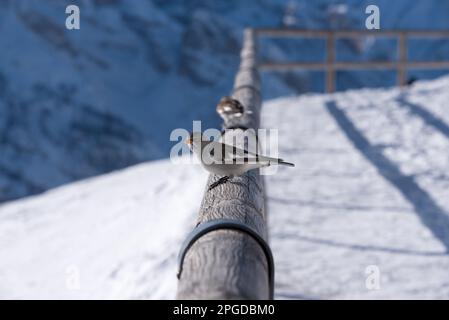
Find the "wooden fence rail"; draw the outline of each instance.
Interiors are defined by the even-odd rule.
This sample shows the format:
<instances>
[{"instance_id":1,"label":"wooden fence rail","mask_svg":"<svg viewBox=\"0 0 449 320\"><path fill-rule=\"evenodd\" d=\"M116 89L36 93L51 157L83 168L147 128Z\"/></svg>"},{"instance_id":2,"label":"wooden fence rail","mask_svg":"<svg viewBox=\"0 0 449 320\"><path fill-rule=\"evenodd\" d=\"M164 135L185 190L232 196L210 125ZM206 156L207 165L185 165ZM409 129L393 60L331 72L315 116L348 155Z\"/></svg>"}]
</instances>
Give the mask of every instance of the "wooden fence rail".
<instances>
[{"instance_id":1,"label":"wooden fence rail","mask_svg":"<svg viewBox=\"0 0 449 320\"><path fill-rule=\"evenodd\" d=\"M408 61L408 39L413 38L425 39L432 38L444 38L449 39L449 30L337 30L315 30L293 29L259 28L256 32L257 37L265 36L268 37L288 37L317 38L324 38L326 41L327 58L325 62L319 63L300 62L294 63L271 62L260 64L260 70L281 71L296 69L313 70L317 71L322 70L326 70L326 92L335 92L335 72L341 70L361 70L376 69L380 70L391 69L397 71L397 85L402 86L406 84L406 76L407 70L414 69L449 69L449 61ZM394 61L379 61L341 62L337 61L335 47L337 38L358 38L367 36L378 37L392 37L398 39L397 52L397 59Z\"/></svg>"},{"instance_id":2,"label":"wooden fence rail","mask_svg":"<svg viewBox=\"0 0 449 320\"><path fill-rule=\"evenodd\" d=\"M201 232L201 228L216 221L233 221L253 230L253 234L232 228L222 228L188 238L188 244L184 246L181 256L177 298L182 299L268 299L273 297L274 272L272 266L271 252L261 244L266 243L267 237L264 184L262 178L257 170L253 170L211 190L206 189L199 213L196 230ZM246 29L244 35L243 47L241 53L241 64L235 79L232 97L240 102L244 108L243 117L224 116L224 129L229 129L222 135L222 140L226 142L250 134L254 134L254 131L244 129L258 129L259 125L261 104L260 85L256 59L256 37L253 29ZM211 174L208 180L208 187L220 177ZM220 223L222 227L227 224Z\"/></svg>"}]
</instances>

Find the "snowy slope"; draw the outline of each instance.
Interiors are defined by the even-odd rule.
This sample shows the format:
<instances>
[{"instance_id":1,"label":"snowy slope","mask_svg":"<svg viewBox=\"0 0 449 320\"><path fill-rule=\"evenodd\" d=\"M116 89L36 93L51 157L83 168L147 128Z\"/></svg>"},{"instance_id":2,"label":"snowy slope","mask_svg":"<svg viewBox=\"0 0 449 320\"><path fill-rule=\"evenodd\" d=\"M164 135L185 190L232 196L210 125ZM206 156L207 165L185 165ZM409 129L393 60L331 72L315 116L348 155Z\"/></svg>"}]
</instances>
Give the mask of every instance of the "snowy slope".
<instances>
[{"instance_id":1,"label":"snowy slope","mask_svg":"<svg viewBox=\"0 0 449 320\"><path fill-rule=\"evenodd\" d=\"M280 136L290 142L280 147L280 154L299 165L295 174L285 170L267 179L271 239L277 267L277 298L352 298L363 299L394 298L449 298L449 197L449 120L447 109L449 77L438 81L420 84L409 90L362 90L326 96L305 96L300 98L274 100L264 105L264 124L269 127L280 125ZM367 267L375 265L380 272L380 290L368 290L365 284Z\"/></svg>"},{"instance_id":2,"label":"snowy slope","mask_svg":"<svg viewBox=\"0 0 449 320\"><path fill-rule=\"evenodd\" d=\"M265 102L263 109L263 123L266 128L279 128L281 140L280 155L296 163L296 168L281 168L276 175L267 177L270 240L276 261L276 297L282 299L310 298L314 299L449 298L449 197L449 116L446 111L448 98L449 77L418 84L409 89L370 90L352 91L330 95L308 95ZM118 172L65 186L35 197L9 203L0 207L0 298L173 298L176 290L176 255L186 234L193 226L206 181L206 174L196 165L175 165L166 160L143 164ZM380 290L368 290L365 285L367 267L373 265L380 270Z\"/></svg>"},{"instance_id":3,"label":"snowy slope","mask_svg":"<svg viewBox=\"0 0 449 320\"><path fill-rule=\"evenodd\" d=\"M176 261L179 245L185 235L194 225L197 210L206 180L206 174L197 166L175 166L167 161L156 161L100 177L75 183L49 192L43 195L22 200L0 207L0 298L27 298L98 299L123 298L144 299L173 297L176 287Z\"/></svg>"}]
</instances>

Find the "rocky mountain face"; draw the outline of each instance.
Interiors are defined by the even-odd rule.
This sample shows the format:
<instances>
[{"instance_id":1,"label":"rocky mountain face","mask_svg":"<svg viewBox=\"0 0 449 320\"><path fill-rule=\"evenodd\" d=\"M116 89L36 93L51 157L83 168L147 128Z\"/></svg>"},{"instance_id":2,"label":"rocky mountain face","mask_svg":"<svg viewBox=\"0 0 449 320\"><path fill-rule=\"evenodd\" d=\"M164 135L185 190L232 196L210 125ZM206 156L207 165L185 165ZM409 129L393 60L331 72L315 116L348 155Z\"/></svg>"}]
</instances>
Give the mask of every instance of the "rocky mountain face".
<instances>
[{"instance_id":1,"label":"rocky mountain face","mask_svg":"<svg viewBox=\"0 0 449 320\"><path fill-rule=\"evenodd\" d=\"M347 6L337 7L328 1L282 1L278 0L240 1L220 1L198 0L193 1L137 0L1 0L0 7L0 202L37 193L68 182L118 169L139 162L167 157L169 150L173 143L169 141L170 131L180 127L191 130L192 120L203 120L203 128L219 126L219 119L214 113L214 106L222 96L228 94L238 65L242 31L245 26L285 26L285 13L297 19L289 19L289 26L313 28L327 28L343 23L355 28L364 27L364 1L348 1ZM379 5L390 9L382 11L384 27L427 27L432 12L436 24L434 28L447 28L449 11L446 1L420 1L412 8L407 7L409 1L397 1L394 6L382 0ZM322 79L316 76L310 77L302 72L263 75L265 97L318 89ZM261 49L262 56L268 59L289 59L295 54L300 58L309 59L323 54L320 46L306 46L302 43L288 46L266 38ZM65 26L65 7L70 4L78 4L81 12L81 30L67 30ZM377 57L390 49L386 46L374 47ZM359 84L365 77L349 77L348 84ZM443 56L448 48L439 53Z\"/></svg>"},{"instance_id":2,"label":"rocky mountain face","mask_svg":"<svg viewBox=\"0 0 449 320\"><path fill-rule=\"evenodd\" d=\"M122 119L106 111L98 110L87 103L77 101L76 93L70 87L60 86L53 88L37 83L30 91L26 97L22 97L20 93L4 88L2 92L0 106L0 146L1 150L0 163L0 200L6 200L40 192L57 185L135 164L147 158L146 149L152 150L146 143L142 133Z\"/></svg>"}]
</instances>

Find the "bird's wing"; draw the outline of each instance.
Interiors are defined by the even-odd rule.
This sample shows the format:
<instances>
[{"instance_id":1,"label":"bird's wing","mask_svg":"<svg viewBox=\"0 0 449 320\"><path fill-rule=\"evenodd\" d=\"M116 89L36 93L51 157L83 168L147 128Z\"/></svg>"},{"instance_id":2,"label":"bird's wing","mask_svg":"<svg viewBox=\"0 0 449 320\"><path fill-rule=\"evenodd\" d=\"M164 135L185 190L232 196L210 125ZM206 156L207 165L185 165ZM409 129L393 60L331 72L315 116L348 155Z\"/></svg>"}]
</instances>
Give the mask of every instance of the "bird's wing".
<instances>
[{"instance_id":1,"label":"bird's wing","mask_svg":"<svg viewBox=\"0 0 449 320\"><path fill-rule=\"evenodd\" d=\"M213 142L212 149L214 154L210 154L218 161L221 160L230 162L236 160L242 160L242 159L246 162L254 162L261 163L278 162L280 159L260 155L256 153L248 151L248 150L236 147L223 143L217 142Z\"/></svg>"}]
</instances>

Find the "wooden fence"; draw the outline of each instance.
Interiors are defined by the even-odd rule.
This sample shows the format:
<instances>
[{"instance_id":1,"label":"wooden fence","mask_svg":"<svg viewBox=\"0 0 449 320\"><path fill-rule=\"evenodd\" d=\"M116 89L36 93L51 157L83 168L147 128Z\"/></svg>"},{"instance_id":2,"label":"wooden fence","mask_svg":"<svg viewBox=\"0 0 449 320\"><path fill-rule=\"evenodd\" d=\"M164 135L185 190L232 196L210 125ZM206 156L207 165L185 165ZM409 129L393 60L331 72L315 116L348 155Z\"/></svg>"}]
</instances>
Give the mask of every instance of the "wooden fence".
<instances>
[{"instance_id":1,"label":"wooden fence","mask_svg":"<svg viewBox=\"0 0 449 320\"><path fill-rule=\"evenodd\" d=\"M257 37L272 37L276 38L283 37L322 38L326 40L326 45L327 57L325 62L312 63L306 62L295 62L291 63L273 62L259 64L260 70L282 71L295 69L299 69L317 71L326 70L326 92L335 92L335 72L342 70L366 70L370 69L381 70L387 70L389 69L397 71L397 85L402 86L406 84L406 71L412 69L440 69L444 68L449 69L449 61L409 61L408 56L408 39L413 38L425 39L434 38L449 38L449 30L443 30L343 30L339 31L335 30L320 30L286 29L260 28L255 30ZM336 51L335 47L337 39L346 38L358 38L367 36L376 37L388 37L397 39L397 59L394 61L371 61L349 62L339 62L336 58Z\"/></svg>"}]
</instances>

